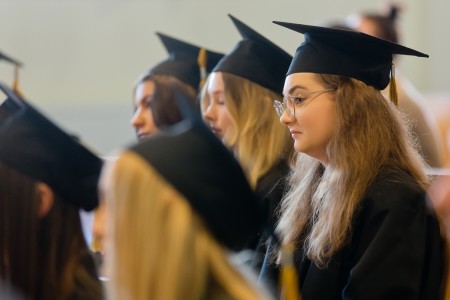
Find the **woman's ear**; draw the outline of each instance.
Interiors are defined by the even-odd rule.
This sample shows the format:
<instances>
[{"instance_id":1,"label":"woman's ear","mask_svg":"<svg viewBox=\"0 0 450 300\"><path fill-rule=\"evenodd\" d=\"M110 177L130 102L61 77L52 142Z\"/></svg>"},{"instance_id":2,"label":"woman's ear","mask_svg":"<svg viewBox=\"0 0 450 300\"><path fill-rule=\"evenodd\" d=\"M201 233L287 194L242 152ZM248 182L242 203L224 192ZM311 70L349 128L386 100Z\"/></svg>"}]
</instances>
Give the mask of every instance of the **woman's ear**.
<instances>
[{"instance_id":1,"label":"woman's ear","mask_svg":"<svg viewBox=\"0 0 450 300\"><path fill-rule=\"evenodd\" d=\"M52 207L53 206L54 196L53 190L46 184L42 182L37 183L38 201L38 217L40 218L44 218L48 213Z\"/></svg>"}]
</instances>

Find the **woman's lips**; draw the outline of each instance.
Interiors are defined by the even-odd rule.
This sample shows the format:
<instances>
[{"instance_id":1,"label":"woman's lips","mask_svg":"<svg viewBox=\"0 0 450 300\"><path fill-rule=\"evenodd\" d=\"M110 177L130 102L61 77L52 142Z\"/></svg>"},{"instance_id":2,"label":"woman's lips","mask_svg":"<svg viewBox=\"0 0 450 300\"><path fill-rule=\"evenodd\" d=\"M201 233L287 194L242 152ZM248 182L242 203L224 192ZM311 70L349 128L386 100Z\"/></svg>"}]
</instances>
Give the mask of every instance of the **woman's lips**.
<instances>
[{"instance_id":1,"label":"woman's lips","mask_svg":"<svg viewBox=\"0 0 450 300\"><path fill-rule=\"evenodd\" d=\"M138 138L140 141L148 138L150 135L149 133L138 133Z\"/></svg>"},{"instance_id":2,"label":"woman's lips","mask_svg":"<svg viewBox=\"0 0 450 300\"><path fill-rule=\"evenodd\" d=\"M292 138L294 138L298 136L298 135L302 133L299 131L294 130L290 130L290 131Z\"/></svg>"},{"instance_id":3,"label":"woman's lips","mask_svg":"<svg viewBox=\"0 0 450 300\"><path fill-rule=\"evenodd\" d=\"M221 130L215 127L211 127L212 132L217 135L220 135L221 131Z\"/></svg>"}]
</instances>

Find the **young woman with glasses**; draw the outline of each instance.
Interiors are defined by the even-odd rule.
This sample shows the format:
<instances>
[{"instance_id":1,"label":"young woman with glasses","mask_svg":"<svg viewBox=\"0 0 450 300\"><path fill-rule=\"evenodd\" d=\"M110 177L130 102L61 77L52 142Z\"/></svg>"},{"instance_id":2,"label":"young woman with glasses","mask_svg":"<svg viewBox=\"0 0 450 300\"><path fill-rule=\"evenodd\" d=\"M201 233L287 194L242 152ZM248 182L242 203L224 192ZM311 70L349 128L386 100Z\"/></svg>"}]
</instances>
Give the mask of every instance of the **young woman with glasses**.
<instances>
[{"instance_id":1,"label":"young woman with glasses","mask_svg":"<svg viewBox=\"0 0 450 300\"><path fill-rule=\"evenodd\" d=\"M289 178L289 189L281 204L281 216L276 230L281 237L281 243L294 249L294 264L298 274L298 283L304 299L438 299L444 266L442 243L437 218L427 199L428 179L424 172L425 164L411 137L406 124L396 106L396 95L392 54L428 56L420 52L357 32L298 24L274 22L305 35L305 42L298 48L285 79L283 100L274 103L282 124L289 128L297 155L295 164ZM276 251L269 251L260 277L276 279L281 255ZM391 102L380 93L391 82Z\"/></svg>"}]
</instances>

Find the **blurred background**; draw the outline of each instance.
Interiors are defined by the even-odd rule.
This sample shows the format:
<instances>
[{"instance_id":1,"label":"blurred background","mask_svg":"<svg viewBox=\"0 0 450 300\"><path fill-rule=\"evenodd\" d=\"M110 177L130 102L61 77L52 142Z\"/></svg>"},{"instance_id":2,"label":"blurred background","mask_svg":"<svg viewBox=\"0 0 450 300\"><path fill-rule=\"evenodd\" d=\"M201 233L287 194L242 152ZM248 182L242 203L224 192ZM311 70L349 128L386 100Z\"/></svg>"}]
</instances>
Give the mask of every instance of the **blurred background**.
<instances>
[{"instance_id":1,"label":"blurred background","mask_svg":"<svg viewBox=\"0 0 450 300\"><path fill-rule=\"evenodd\" d=\"M24 66L20 72L20 85L24 95L60 126L81 138L83 142L102 155L107 155L114 149L123 147L136 140L129 122L132 111L132 88L139 75L168 56L154 32L158 31L221 52L229 52L240 37L226 14L232 14L292 54L303 39L301 35L273 24L273 20L319 25L342 19L353 13L369 10L382 10L389 2L350 0L341 1L319 0L310 1L300 0L293 1L283 0L272 1L258 0L38 0L0 0L0 51L22 62ZM407 0L396 3L402 7L399 17L402 44L430 54L430 59L402 57L399 64L402 72L430 101L430 107L439 101L450 103L450 81L448 73L450 69L450 39L448 34L450 2L445 0ZM13 80L13 67L0 60L0 80L10 85ZM436 109L437 113L447 113L441 109Z\"/></svg>"}]
</instances>

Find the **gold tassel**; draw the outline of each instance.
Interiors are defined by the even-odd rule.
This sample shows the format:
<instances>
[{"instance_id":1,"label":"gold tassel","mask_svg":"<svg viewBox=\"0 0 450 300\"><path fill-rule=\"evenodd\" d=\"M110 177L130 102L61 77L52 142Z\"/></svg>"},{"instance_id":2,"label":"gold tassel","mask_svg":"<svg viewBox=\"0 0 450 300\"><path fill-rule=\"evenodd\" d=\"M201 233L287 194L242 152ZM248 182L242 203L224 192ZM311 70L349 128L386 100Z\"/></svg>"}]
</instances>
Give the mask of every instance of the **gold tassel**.
<instances>
[{"instance_id":1,"label":"gold tassel","mask_svg":"<svg viewBox=\"0 0 450 300\"><path fill-rule=\"evenodd\" d=\"M206 81L207 73L206 67L207 61L207 55L206 50L205 48L201 48L199 52L197 60L199 67L200 73L200 77L199 90L201 90Z\"/></svg>"},{"instance_id":2,"label":"gold tassel","mask_svg":"<svg viewBox=\"0 0 450 300\"><path fill-rule=\"evenodd\" d=\"M93 239L91 243L91 247L90 247L92 252L101 252L102 250L101 244L99 240L94 238Z\"/></svg>"},{"instance_id":3,"label":"gold tassel","mask_svg":"<svg viewBox=\"0 0 450 300\"><path fill-rule=\"evenodd\" d=\"M293 245L286 245L281 247L281 263L280 276L281 294L281 299L288 300L301 300L301 295L299 285L298 275L294 265Z\"/></svg>"},{"instance_id":4,"label":"gold tassel","mask_svg":"<svg viewBox=\"0 0 450 300\"><path fill-rule=\"evenodd\" d=\"M390 82L390 86L389 91L390 99L398 108L398 97L396 85L395 74L395 66L396 65L392 64L391 75Z\"/></svg>"},{"instance_id":5,"label":"gold tassel","mask_svg":"<svg viewBox=\"0 0 450 300\"><path fill-rule=\"evenodd\" d=\"M19 65L16 64L15 66L14 75L14 80L12 85L12 89L16 94L22 98L24 98L23 95L23 94L19 86Z\"/></svg>"}]
</instances>

